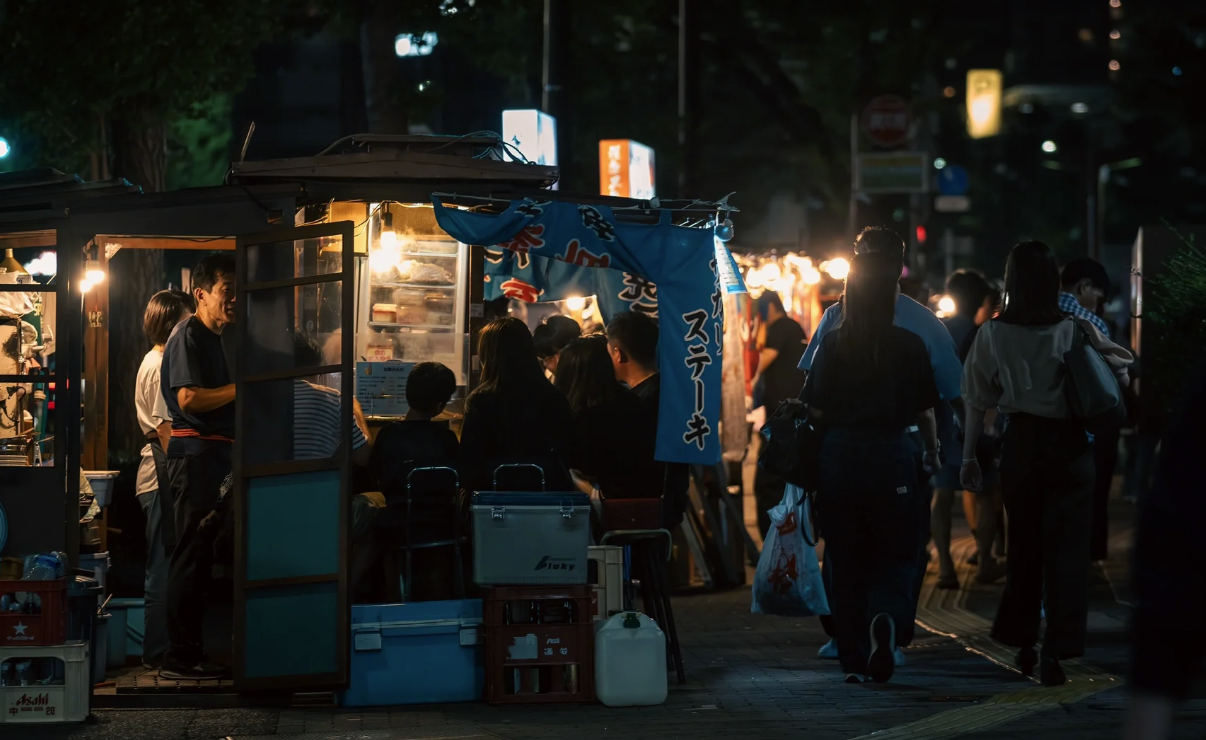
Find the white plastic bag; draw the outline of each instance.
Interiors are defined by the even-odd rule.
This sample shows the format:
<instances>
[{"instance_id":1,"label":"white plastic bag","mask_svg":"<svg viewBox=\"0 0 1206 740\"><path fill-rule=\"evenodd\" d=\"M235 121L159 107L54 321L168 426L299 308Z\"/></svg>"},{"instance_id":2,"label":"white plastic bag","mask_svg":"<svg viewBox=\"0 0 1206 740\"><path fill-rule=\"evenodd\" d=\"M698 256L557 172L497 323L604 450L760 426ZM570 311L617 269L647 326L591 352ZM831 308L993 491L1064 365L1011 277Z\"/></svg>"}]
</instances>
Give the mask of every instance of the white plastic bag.
<instances>
[{"instance_id":1,"label":"white plastic bag","mask_svg":"<svg viewBox=\"0 0 1206 740\"><path fill-rule=\"evenodd\" d=\"M788 483L782 502L768 511L771 525L759 559L752 590L752 612L793 617L828 615L830 611L822 582L816 549L805 541L804 532L811 531L811 517L802 488Z\"/></svg>"}]
</instances>

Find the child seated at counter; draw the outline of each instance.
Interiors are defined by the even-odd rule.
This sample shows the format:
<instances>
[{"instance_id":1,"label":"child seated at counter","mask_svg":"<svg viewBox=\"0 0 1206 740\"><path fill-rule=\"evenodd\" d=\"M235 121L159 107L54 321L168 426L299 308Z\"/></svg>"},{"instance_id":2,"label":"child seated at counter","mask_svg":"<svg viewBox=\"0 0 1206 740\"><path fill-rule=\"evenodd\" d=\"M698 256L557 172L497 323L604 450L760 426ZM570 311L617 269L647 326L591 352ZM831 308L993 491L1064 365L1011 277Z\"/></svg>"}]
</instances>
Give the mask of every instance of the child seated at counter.
<instances>
[{"instance_id":1,"label":"child seated at counter","mask_svg":"<svg viewBox=\"0 0 1206 740\"><path fill-rule=\"evenodd\" d=\"M456 435L442 422L433 421L445 408L456 389L456 379L452 370L440 363L425 362L415 365L407 379L406 396L409 408L403 421L391 423L378 432L369 463L370 473L388 499L404 496L410 471L424 467L456 467L459 445Z\"/></svg>"}]
</instances>

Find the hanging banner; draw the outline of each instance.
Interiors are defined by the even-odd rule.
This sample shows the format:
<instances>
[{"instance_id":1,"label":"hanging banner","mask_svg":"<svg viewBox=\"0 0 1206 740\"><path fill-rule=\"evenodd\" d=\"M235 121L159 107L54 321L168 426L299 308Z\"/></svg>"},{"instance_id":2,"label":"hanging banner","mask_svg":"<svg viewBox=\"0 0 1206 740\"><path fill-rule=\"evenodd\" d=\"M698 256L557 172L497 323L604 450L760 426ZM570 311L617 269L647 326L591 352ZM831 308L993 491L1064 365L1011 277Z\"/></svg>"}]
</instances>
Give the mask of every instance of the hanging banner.
<instances>
[{"instance_id":1,"label":"hanging banner","mask_svg":"<svg viewBox=\"0 0 1206 740\"><path fill-rule=\"evenodd\" d=\"M438 197L432 196L436 219L443 230L463 243L492 246L511 252L581 267L607 268L641 277L655 285L659 316L659 369L662 376L656 457L659 461L711 465L720 460L719 436L723 310L723 290L719 281L713 230L709 228L689 228L672 225L669 211L661 211L658 224L617 222L611 208L564 202L516 200L502 214L488 214L444 207ZM530 290L534 294L540 289L533 284Z\"/></svg>"},{"instance_id":2,"label":"hanging banner","mask_svg":"<svg viewBox=\"0 0 1206 740\"><path fill-rule=\"evenodd\" d=\"M545 303L565 300L574 297L595 296L603 324L609 323L614 316L622 312L637 311L658 318L657 285L640 275L606 268L582 268L558 260L515 253L509 250L492 247L485 251L484 299L491 300L506 297L529 303Z\"/></svg>"}]
</instances>

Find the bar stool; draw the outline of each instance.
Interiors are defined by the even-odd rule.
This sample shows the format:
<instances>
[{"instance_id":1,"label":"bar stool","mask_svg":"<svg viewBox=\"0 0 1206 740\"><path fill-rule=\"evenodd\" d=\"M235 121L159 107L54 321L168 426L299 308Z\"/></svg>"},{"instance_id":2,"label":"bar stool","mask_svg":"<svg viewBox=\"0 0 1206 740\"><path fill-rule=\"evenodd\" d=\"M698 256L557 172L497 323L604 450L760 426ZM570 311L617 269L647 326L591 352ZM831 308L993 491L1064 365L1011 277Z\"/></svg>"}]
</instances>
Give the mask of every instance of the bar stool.
<instances>
[{"instance_id":1,"label":"bar stool","mask_svg":"<svg viewBox=\"0 0 1206 740\"><path fill-rule=\"evenodd\" d=\"M674 669L680 685L687 683L670 599L667 586L666 565L672 551L672 538L670 532L664 529L607 530L602 537L600 544L630 547L633 569L639 578L642 599L646 613L662 628L666 636L668 660ZM625 603L629 602L626 587Z\"/></svg>"},{"instance_id":2,"label":"bar stool","mask_svg":"<svg viewBox=\"0 0 1206 740\"><path fill-rule=\"evenodd\" d=\"M414 551L436 548L451 548L454 560L454 586L457 599L464 599L464 580L462 550L468 539L460 532L460 521L456 501L459 484L456 471L447 467L418 467L408 472L405 496L405 521L401 547L395 547L405 559L405 574L402 580L401 590L402 602L409 601L413 584L413 567Z\"/></svg>"}]
</instances>

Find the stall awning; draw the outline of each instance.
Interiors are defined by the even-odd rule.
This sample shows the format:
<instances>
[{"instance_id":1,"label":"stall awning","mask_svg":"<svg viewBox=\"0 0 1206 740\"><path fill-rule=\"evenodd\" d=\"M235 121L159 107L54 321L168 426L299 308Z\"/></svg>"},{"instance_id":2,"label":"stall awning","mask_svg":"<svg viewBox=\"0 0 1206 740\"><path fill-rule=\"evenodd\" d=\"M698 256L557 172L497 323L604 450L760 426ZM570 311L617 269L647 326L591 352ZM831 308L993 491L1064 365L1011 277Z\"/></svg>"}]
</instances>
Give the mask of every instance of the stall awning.
<instances>
[{"instance_id":1,"label":"stall awning","mask_svg":"<svg viewBox=\"0 0 1206 740\"><path fill-rule=\"evenodd\" d=\"M659 367L662 377L656 458L663 461L713 465L721 458L719 439L723 306L713 230L672 225L669 210L658 211L658 221L649 224L618 221L610 207L528 199L513 201L501 214L476 213L445 206L433 195L436 217L442 229L464 243L498 247L517 255L542 258L570 266L604 268L638 276L657 285L659 313Z\"/></svg>"}]
</instances>

